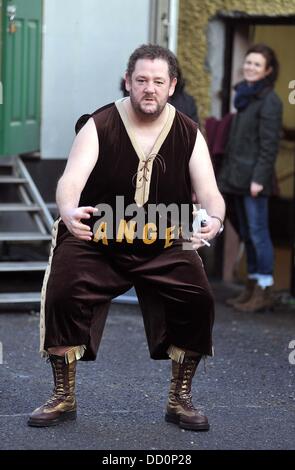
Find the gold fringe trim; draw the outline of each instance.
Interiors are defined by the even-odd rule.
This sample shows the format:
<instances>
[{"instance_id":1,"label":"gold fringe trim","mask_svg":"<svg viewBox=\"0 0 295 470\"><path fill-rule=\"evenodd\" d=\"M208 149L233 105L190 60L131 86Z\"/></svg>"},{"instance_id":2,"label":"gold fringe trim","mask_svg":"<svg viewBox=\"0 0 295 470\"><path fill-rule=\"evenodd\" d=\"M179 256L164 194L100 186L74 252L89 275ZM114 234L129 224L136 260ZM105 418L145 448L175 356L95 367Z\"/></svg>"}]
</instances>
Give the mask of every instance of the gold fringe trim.
<instances>
[{"instance_id":1,"label":"gold fringe trim","mask_svg":"<svg viewBox=\"0 0 295 470\"><path fill-rule=\"evenodd\" d=\"M86 346L84 345L79 345L81 346L76 346L68 350L65 354L65 363L69 364L82 358L85 352L86 348Z\"/></svg>"},{"instance_id":2,"label":"gold fringe trim","mask_svg":"<svg viewBox=\"0 0 295 470\"><path fill-rule=\"evenodd\" d=\"M48 356L44 350L45 334L45 307L46 295L47 285L51 270L51 266L53 257L54 250L56 246L59 222L61 221L60 216L54 223L52 229L52 239L51 244L50 253L47 266L44 276L41 293L40 314L40 324L39 328L40 332L40 346L39 350L42 357Z\"/></svg>"},{"instance_id":3,"label":"gold fringe trim","mask_svg":"<svg viewBox=\"0 0 295 470\"><path fill-rule=\"evenodd\" d=\"M183 350L171 344L167 350L167 353L170 358L171 359L176 362L182 364L184 360L185 354L185 350Z\"/></svg>"},{"instance_id":4,"label":"gold fringe trim","mask_svg":"<svg viewBox=\"0 0 295 470\"><path fill-rule=\"evenodd\" d=\"M39 351L42 358L46 358L46 360L49 356L49 353L45 350L41 350Z\"/></svg>"},{"instance_id":5,"label":"gold fringe trim","mask_svg":"<svg viewBox=\"0 0 295 470\"><path fill-rule=\"evenodd\" d=\"M178 363L182 364L184 360L185 355L189 356L190 357L196 357L201 356L204 360L204 369L206 372L206 365L207 355L203 355L194 351L184 350L173 345L170 345L168 349L167 348L167 353L170 358L171 359ZM214 356L214 348L212 345L212 356Z\"/></svg>"},{"instance_id":6,"label":"gold fringe trim","mask_svg":"<svg viewBox=\"0 0 295 470\"><path fill-rule=\"evenodd\" d=\"M65 363L69 364L82 358L84 354L86 349L86 345L80 345L69 349L65 354ZM42 358L49 358L50 354L45 350L41 350L40 353Z\"/></svg>"}]
</instances>

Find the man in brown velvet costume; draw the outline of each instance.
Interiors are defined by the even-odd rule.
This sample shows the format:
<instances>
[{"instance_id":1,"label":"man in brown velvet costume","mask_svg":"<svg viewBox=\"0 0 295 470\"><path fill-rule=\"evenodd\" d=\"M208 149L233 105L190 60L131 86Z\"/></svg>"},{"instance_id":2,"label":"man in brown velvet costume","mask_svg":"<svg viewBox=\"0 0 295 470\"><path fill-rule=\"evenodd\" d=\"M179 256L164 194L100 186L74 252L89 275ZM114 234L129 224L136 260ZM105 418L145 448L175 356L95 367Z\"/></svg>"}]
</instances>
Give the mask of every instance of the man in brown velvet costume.
<instances>
[{"instance_id":1,"label":"man in brown velvet costume","mask_svg":"<svg viewBox=\"0 0 295 470\"><path fill-rule=\"evenodd\" d=\"M165 419L189 430L209 430L208 420L192 403L191 388L192 380L201 357L212 354L212 329L214 317L214 302L202 262L196 250L216 236L222 227L225 206L217 187L206 143L196 123L167 103L176 85L177 64L173 53L159 46L143 45L134 51L130 57L126 74L126 86L130 96L103 107L91 114L82 116L75 127L78 131L64 172L57 186L57 202L60 215L53 228L52 248L42 290L40 328L41 350L50 360L55 384L52 396L31 414L28 424L32 426L50 426L76 417L75 378L77 360L95 360L111 300L134 285L139 297L151 358L172 360L172 377ZM206 226L192 234L192 190L196 195L199 202L209 215ZM184 232L189 225L189 236ZM182 208L188 217L182 215ZM156 207L157 212L149 212Z\"/></svg>"}]
</instances>

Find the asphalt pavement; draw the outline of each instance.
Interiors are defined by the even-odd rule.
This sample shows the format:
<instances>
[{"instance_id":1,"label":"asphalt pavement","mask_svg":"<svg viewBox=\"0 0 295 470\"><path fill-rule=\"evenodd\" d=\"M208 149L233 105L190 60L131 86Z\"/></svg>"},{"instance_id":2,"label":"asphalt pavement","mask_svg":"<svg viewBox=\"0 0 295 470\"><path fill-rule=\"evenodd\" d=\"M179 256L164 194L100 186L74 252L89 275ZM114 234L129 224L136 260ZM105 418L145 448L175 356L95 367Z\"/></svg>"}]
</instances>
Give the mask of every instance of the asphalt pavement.
<instances>
[{"instance_id":1,"label":"asphalt pavement","mask_svg":"<svg viewBox=\"0 0 295 470\"><path fill-rule=\"evenodd\" d=\"M0 450L7 450L80 450L206 450L285 450L295 449L295 402L294 377L295 317L295 308L280 307L271 312L254 314L238 313L225 306L224 299L234 287L215 283L216 303L216 321L214 331L215 356L200 364L193 385L194 402L202 407L209 419L211 427L209 432L199 432L185 431L164 421L164 412L170 380L170 361L154 361L149 358L139 306L112 304L97 361L78 364L77 379L78 421L65 423L51 428L33 428L26 425L29 413L48 398L52 388L51 367L38 355L38 312L9 312L0 314L0 337L3 360L0 366Z\"/></svg>"}]
</instances>

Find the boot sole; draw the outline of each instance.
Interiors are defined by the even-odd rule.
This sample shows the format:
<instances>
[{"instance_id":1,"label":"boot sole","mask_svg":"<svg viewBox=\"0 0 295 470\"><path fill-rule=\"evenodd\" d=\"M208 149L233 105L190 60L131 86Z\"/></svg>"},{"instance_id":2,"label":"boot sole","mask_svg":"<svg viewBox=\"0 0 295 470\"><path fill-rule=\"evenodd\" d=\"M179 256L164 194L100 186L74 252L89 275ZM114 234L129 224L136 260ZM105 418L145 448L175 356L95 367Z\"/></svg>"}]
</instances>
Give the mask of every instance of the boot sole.
<instances>
[{"instance_id":1,"label":"boot sole","mask_svg":"<svg viewBox=\"0 0 295 470\"><path fill-rule=\"evenodd\" d=\"M57 418L53 420L47 421L40 419L29 418L28 423L27 421L28 426L35 427L48 427L57 425L62 422L73 420L77 419L77 412L75 409L74 411L70 411L64 412Z\"/></svg>"},{"instance_id":2,"label":"boot sole","mask_svg":"<svg viewBox=\"0 0 295 470\"><path fill-rule=\"evenodd\" d=\"M181 428L183 429L195 431L209 431L211 425L207 424L191 424L180 420L182 419L177 415L166 413L165 416L165 421L168 422L176 424Z\"/></svg>"}]
</instances>

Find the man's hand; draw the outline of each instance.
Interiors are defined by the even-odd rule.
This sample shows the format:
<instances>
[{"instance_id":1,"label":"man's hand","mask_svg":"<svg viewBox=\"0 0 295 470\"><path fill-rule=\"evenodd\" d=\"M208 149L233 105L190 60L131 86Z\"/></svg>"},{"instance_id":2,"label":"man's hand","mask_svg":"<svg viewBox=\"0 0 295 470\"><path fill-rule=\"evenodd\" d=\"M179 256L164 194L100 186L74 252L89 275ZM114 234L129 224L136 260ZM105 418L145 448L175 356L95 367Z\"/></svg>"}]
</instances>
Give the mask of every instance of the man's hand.
<instances>
[{"instance_id":1,"label":"man's hand","mask_svg":"<svg viewBox=\"0 0 295 470\"><path fill-rule=\"evenodd\" d=\"M206 226L200 228L200 231L196 231L191 238L192 246L195 250L200 248L201 247L205 246L205 243L200 239L202 239L208 242L216 236L220 229L220 223L218 219L212 218L208 215Z\"/></svg>"},{"instance_id":2,"label":"man's hand","mask_svg":"<svg viewBox=\"0 0 295 470\"><path fill-rule=\"evenodd\" d=\"M89 219L93 213L97 211L97 208L90 206L82 207L62 210L60 215L62 219L70 233L80 240L91 241L93 233L92 233L89 226L81 223L81 219Z\"/></svg>"},{"instance_id":3,"label":"man's hand","mask_svg":"<svg viewBox=\"0 0 295 470\"><path fill-rule=\"evenodd\" d=\"M255 182L252 182L250 188L250 192L252 197L257 197L259 193L263 190L263 185L260 184Z\"/></svg>"}]
</instances>

